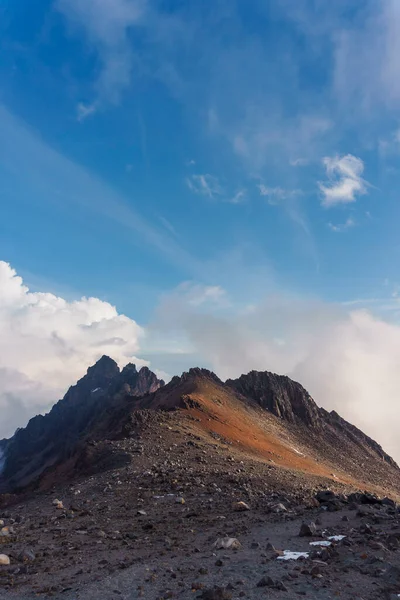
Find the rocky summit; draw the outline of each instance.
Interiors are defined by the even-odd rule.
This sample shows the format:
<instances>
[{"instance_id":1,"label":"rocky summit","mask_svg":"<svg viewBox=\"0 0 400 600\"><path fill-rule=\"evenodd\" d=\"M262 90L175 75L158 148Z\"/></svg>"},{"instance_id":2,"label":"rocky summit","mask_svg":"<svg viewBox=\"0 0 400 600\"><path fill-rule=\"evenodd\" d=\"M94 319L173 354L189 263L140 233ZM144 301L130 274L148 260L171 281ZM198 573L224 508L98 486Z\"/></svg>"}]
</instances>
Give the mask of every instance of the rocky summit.
<instances>
[{"instance_id":1,"label":"rocky summit","mask_svg":"<svg viewBox=\"0 0 400 600\"><path fill-rule=\"evenodd\" d=\"M400 469L378 444L334 412L321 409L302 386L288 378L268 372L253 372L223 383L212 371L194 368L166 384L147 368L129 364L121 371L113 360L103 356L47 415L35 417L9 440L1 440L2 465L0 504L0 597L24 600L35 598L157 600L172 598L224 599L293 598L358 600L396 598L400 592Z\"/></svg>"}]
</instances>

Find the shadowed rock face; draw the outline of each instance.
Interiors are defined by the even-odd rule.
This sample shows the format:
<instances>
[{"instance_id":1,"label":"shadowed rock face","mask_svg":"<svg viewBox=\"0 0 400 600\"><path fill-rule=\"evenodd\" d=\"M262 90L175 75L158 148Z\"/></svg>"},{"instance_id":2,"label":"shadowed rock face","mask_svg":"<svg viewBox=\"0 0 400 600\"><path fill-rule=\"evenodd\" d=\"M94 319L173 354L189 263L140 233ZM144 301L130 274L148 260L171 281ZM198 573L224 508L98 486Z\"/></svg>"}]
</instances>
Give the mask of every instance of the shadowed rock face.
<instances>
[{"instance_id":1,"label":"shadowed rock face","mask_svg":"<svg viewBox=\"0 0 400 600\"><path fill-rule=\"evenodd\" d=\"M0 485L0 490L24 487L37 478L44 470L58 462L68 459L80 441L90 430L93 425L119 396L139 396L156 390L165 383L159 379L146 366L137 371L135 365L129 364L121 372L116 362L104 355L95 365L89 368L86 375L68 390L64 398L54 405L49 413L44 416L39 415L30 420L26 428L19 429L12 438L3 444L6 458Z\"/></svg>"},{"instance_id":2,"label":"shadowed rock face","mask_svg":"<svg viewBox=\"0 0 400 600\"><path fill-rule=\"evenodd\" d=\"M334 411L329 412L317 405L302 385L285 376L281 376L267 371L263 372L252 371L234 380L227 380L226 384L244 396L251 399L263 408L285 421L295 424L305 425L313 435L320 436L322 445L323 437L335 440L335 446L340 439L351 443L367 452L372 452L390 465L397 467L395 461L383 451L382 447L356 427L349 423Z\"/></svg>"},{"instance_id":3,"label":"shadowed rock face","mask_svg":"<svg viewBox=\"0 0 400 600\"><path fill-rule=\"evenodd\" d=\"M235 380L227 380L226 385L230 386L243 395L252 399L258 404L278 417L290 422L300 421L311 427L319 427L321 423L320 410L303 386L287 377L268 372L262 372L252 371L246 375L243 375Z\"/></svg>"}]
</instances>

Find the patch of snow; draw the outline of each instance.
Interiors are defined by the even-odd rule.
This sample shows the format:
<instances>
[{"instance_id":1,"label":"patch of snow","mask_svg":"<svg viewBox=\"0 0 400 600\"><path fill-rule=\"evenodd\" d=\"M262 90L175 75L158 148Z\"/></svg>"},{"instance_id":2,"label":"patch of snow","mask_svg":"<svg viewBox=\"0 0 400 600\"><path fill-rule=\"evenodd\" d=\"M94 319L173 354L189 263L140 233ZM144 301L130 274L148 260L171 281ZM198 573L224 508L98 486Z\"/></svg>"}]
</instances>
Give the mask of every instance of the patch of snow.
<instances>
[{"instance_id":1,"label":"patch of snow","mask_svg":"<svg viewBox=\"0 0 400 600\"><path fill-rule=\"evenodd\" d=\"M292 450L297 454L301 456L304 456L304 453L300 452L299 450L294 447L291 447Z\"/></svg>"},{"instance_id":2,"label":"patch of snow","mask_svg":"<svg viewBox=\"0 0 400 600\"><path fill-rule=\"evenodd\" d=\"M317 546L328 547L332 545L332 542L330 541L325 540L321 541L318 541L310 542L310 545L313 546Z\"/></svg>"},{"instance_id":3,"label":"patch of snow","mask_svg":"<svg viewBox=\"0 0 400 600\"><path fill-rule=\"evenodd\" d=\"M340 541L342 540L347 536L343 535L333 535L335 536L330 536L329 535L328 540L335 541Z\"/></svg>"},{"instance_id":4,"label":"patch of snow","mask_svg":"<svg viewBox=\"0 0 400 600\"><path fill-rule=\"evenodd\" d=\"M309 553L307 552L299 552L284 550L282 556L278 556L277 559L280 560L296 560L300 558L305 558L305 559L309 557Z\"/></svg>"}]
</instances>

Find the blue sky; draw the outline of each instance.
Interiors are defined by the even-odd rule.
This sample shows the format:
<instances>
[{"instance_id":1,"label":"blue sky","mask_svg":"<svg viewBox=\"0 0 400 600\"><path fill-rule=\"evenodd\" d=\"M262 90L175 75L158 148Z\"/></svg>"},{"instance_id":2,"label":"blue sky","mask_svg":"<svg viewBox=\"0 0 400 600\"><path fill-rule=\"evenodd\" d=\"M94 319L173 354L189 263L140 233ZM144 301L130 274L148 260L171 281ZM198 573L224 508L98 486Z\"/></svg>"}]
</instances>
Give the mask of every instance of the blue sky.
<instances>
[{"instance_id":1,"label":"blue sky","mask_svg":"<svg viewBox=\"0 0 400 600\"><path fill-rule=\"evenodd\" d=\"M386 295L385 279L396 285L399 248L397 240L398 199L397 194L398 120L397 91L398 82L382 81L380 59L387 61L386 55L376 57L376 71L369 61L370 39L376 37L377 52L388 53L392 48L379 48L387 35L387 11L398 12L394 3L386 2L274 2L143 2L138 0L39 2L30 4L3 2L1 69L1 168L3 220L0 253L22 273L49 280L54 288L65 286L78 293L109 299L138 320L146 320L157 295L186 279L241 288L242 272L267 265L281 286L340 301ZM361 160L362 191L326 207L320 185L336 185L340 173L333 172L330 184L323 161L351 154ZM226 260L240 254L241 266L236 273L235 260L226 273ZM49 164L49 152L58 167Z\"/></svg>"},{"instance_id":2,"label":"blue sky","mask_svg":"<svg viewBox=\"0 0 400 600\"><path fill-rule=\"evenodd\" d=\"M400 49L397 32L400 24L400 8L396 0L206 0L202 2L169 0L40 0L29 3L3 0L1 4L0 101L0 259L10 264L33 293L47 292L72 303L83 296L99 298L139 324L145 332L138 354L169 375L198 359L230 376L238 366L275 368L307 378L310 371L298 369L305 357L282 363L267 352L262 361L238 357L234 368L207 350L190 328L198 318L202 331L217 331L221 321L231 330L246 314L277 315L268 329L246 322L245 328L265 337L259 343L273 340L276 347L288 344L287 324L297 315L292 330L299 331L299 320L312 324L314 313L324 332L331 324L353 319L352 310L364 310L379 328L394 327L397 341L399 274ZM190 305L191 326L179 319Z\"/></svg>"}]
</instances>

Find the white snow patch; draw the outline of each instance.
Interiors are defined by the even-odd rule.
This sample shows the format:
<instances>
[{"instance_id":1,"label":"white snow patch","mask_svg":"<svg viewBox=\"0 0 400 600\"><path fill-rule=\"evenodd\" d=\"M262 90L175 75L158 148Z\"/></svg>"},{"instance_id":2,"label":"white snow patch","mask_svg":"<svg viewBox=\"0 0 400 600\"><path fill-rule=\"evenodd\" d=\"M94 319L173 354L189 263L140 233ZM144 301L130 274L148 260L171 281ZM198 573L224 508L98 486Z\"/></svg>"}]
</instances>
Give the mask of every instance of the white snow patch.
<instances>
[{"instance_id":1,"label":"white snow patch","mask_svg":"<svg viewBox=\"0 0 400 600\"><path fill-rule=\"evenodd\" d=\"M313 546L317 546L328 547L332 545L332 543L331 541L323 540L322 541L318 541L310 542L310 545Z\"/></svg>"},{"instance_id":2,"label":"white snow patch","mask_svg":"<svg viewBox=\"0 0 400 600\"><path fill-rule=\"evenodd\" d=\"M277 559L280 560L296 560L300 558L305 558L305 559L309 557L309 553L307 552L299 552L284 550L282 556L278 556Z\"/></svg>"},{"instance_id":3,"label":"white snow patch","mask_svg":"<svg viewBox=\"0 0 400 600\"><path fill-rule=\"evenodd\" d=\"M343 535L333 535L335 536L330 536L329 535L328 540L335 541L340 541L342 540L347 536Z\"/></svg>"},{"instance_id":4,"label":"white snow patch","mask_svg":"<svg viewBox=\"0 0 400 600\"><path fill-rule=\"evenodd\" d=\"M297 454L301 456L304 456L304 453L300 452L299 450L294 447L291 447L292 450Z\"/></svg>"}]
</instances>

